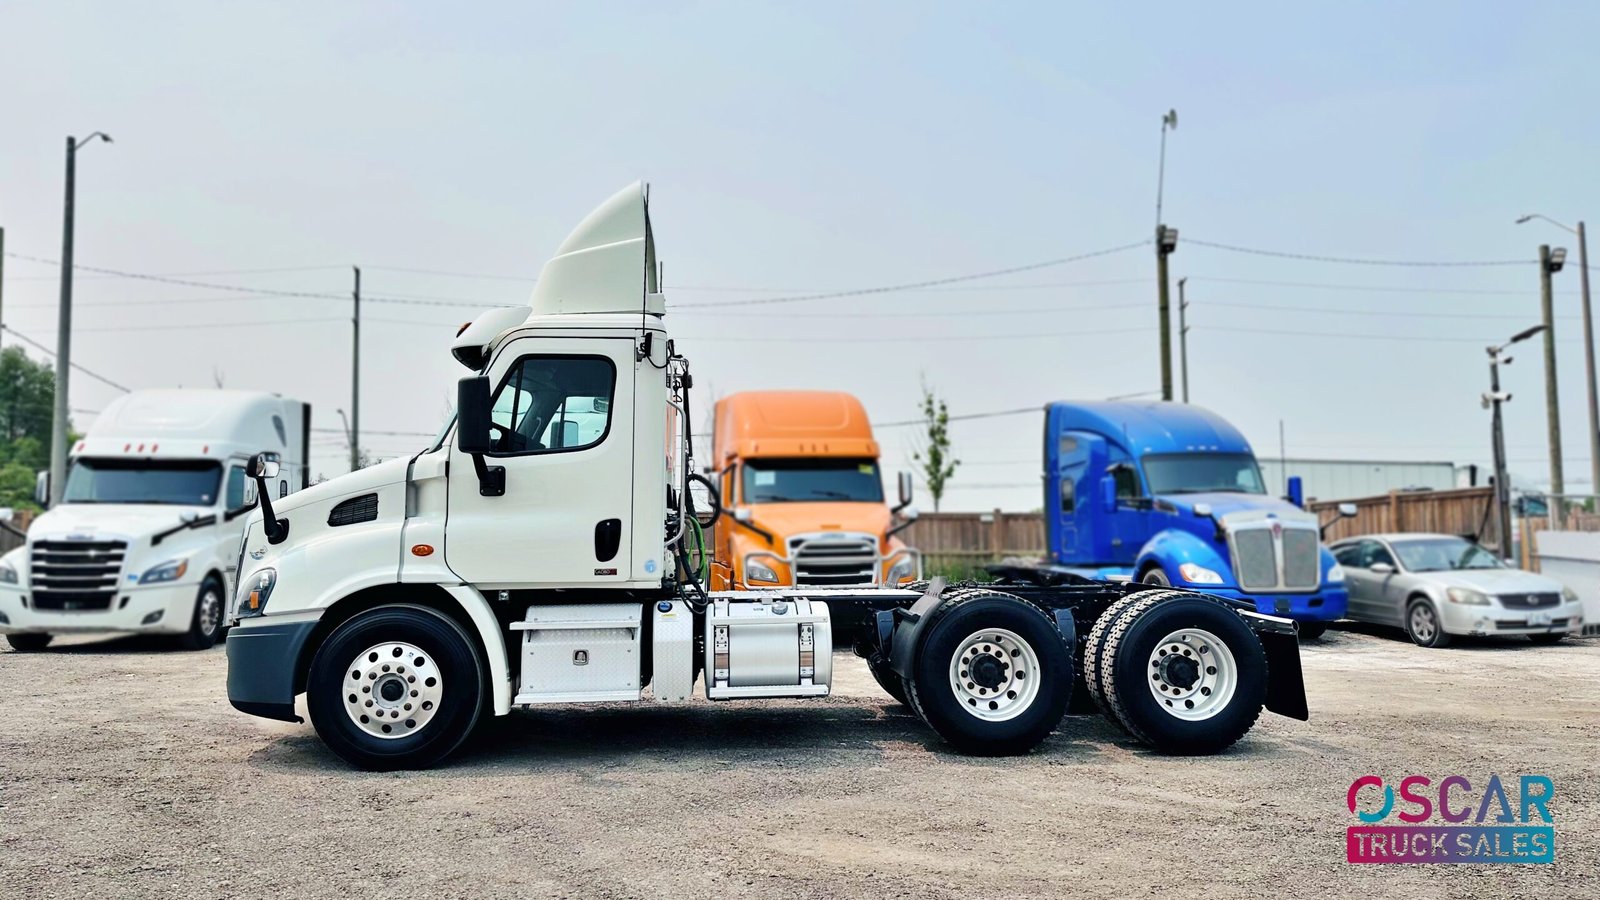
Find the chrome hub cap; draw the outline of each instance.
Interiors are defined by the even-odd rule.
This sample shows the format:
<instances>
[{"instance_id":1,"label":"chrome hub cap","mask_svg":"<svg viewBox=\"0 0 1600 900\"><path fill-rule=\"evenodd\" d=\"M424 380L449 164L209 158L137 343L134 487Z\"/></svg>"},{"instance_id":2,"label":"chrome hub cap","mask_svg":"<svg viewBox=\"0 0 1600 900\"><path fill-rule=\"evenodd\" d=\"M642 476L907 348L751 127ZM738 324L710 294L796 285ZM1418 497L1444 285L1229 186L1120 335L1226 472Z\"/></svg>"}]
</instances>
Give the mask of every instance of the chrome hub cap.
<instances>
[{"instance_id":1,"label":"chrome hub cap","mask_svg":"<svg viewBox=\"0 0 1600 900\"><path fill-rule=\"evenodd\" d=\"M443 692L442 678L432 659L415 646L405 642L387 642L369 648L357 656L347 667L343 688L346 713L359 728L375 737L387 739L401 738L421 731L438 712Z\"/></svg>"},{"instance_id":2,"label":"chrome hub cap","mask_svg":"<svg viewBox=\"0 0 1600 900\"><path fill-rule=\"evenodd\" d=\"M1026 711L1036 698L1040 688L1041 675L1038 657L1033 648L1017 634L1003 629L991 629L973 633L961 642L952 658L949 675L952 692L972 716L988 721L1006 721Z\"/></svg>"},{"instance_id":3,"label":"chrome hub cap","mask_svg":"<svg viewBox=\"0 0 1600 900\"><path fill-rule=\"evenodd\" d=\"M1225 709L1236 691L1238 682L1238 666L1229 648L1212 633L1201 629L1186 628L1174 631L1159 641L1149 657L1149 689L1163 710L1177 718L1192 721L1209 719Z\"/></svg>"},{"instance_id":4,"label":"chrome hub cap","mask_svg":"<svg viewBox=\"0 0 1600 900\"><path fill-rule=\"evenodd\" d=\"M220 624L222 601L221 595L213 590L207 590L200 596L197 619L201 634L211 634L215 632Z\"/></svg>"}]
</instances>

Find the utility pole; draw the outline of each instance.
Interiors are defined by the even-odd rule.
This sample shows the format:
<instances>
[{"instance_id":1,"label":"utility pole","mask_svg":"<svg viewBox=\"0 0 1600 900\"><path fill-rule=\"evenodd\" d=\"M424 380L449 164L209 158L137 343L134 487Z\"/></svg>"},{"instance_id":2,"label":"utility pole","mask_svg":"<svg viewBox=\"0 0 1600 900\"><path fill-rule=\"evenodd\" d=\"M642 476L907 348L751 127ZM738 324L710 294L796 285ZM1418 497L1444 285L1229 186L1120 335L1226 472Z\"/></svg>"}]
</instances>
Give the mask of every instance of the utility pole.
<instances>
[{"instance_id":1,"label":"utility pole","mask_svg":"<svg viewBox=\"0 0 1600 900\"><path fill-rule=\"evenodd\" d=\"M0 226L0 342L3 342L3 310L4 288L4 265L5 255L4 251L5 239L5 229Z\"/></svg>"},{"instance_id":2,"label":"utility pole","mask_svg":"<svg viewBox=\"0 0 1600 900\"><path fill-rule=\"evenodd\" d=\"M1186 315L1187 303L1185 297L1185 288L1187 277L1178 279L1179 307L1180 369L1182 387L1182 399L1185 404L1190 403L1188 370L1187 365L1187 334L1189 329L1186 323Z\"/></svg>"},{"instance_id":3,"label":"utility pole","mask_svg":"<svg viewBox=\"0 0 1600 900\"><path fill-rule=\"evenodd\" d=\"M361 271L358 266L353 266L354 278L352 322L353 326L352 337L353 344L352 361L352 405L349 430L351 470L356 472L361 466L361 455L359 446L360 344L360 319Z\"/></svg>"},{"instance_id":4,"label":"utility pole","mask_svg":"<svg viewBox=\"0 0 1600 900\"><path fill-rule=\"evenodd\" d=\"M60 295L53 406L52 439L50 450L50 499L53 506L61 500L65 486L68 436L69 405L68 400L70 363L71 311L74 263L75 156L79 149L96 138L109 143L112 138L101 132L94 132L81 141L69 135L66 139L65 181L63 221L63 246L60 264Z\"/></svg>"},{"instance_id":5,"label":"utility pole","mask_svg":"<svg viewBox=\"0 0 1600 900\"><path fill-rule=\"evenodd\" d=\"M1580 219L1576 231L1579 249L1580 272L1588 409L1588 432L1591 461L1590 493L1600 494L1600 400L1597 396L1596 369L1594 335L1591 314L1591 302L1588 264L1587 260L1585 223Z\"/></svg>"},{"instance_id":6,"label":"utility pole","mask_svg":"<svg viewBox=\"0 0 1600 900\"><path fill-rule=\"evenodd\" d=\"M1547 244L1539 247L1541 280L1541 309L1544 328L1544 355L1551 490L1553 504L1559 507L1564 491L1564 479L1560 429L1554 327L1552 275L1563 267L1566 252L1564 248L1551 249ZM1552 517L1561 514L1553 505L1551 512Z\"/></svg>"},{"instance_id":7,"label":"utility pole","mask_svg":"<svg viewBox=\"0 0 1600 900\"><path fill-rule=\"evenodd\" d=\"M1160 360L1162 400L1173 401L1173 382L1171 360L1171 333L1170 294L1168 270L1168 256L1176 249L1178 236L1177 229L1158 224L1156 230L1156 249L1158 265Z\"/></svg>"},{"instance_id":8,"label":"utility pole","mask_svg":"<svg viewBox=\"0 0 1600 900\"><path fill-rule=\"evenodd\" d=\"M1503 353L1511 346L1543 331L1549 333L1546 324L1525 329L1504 344L1486 348L1490 363L1491 391L1482 397L1485 408L1492 408L1492 435L1497 538L1499 555L1508 561L1512 561L1510 510L1511 495L1507 468L1502 413L1502 405L1510 400L1511 395L1500 390L1499 368ZM1509 366L1513 360L1507 355L1502 361Z\"/></svg>"}]
</instances>

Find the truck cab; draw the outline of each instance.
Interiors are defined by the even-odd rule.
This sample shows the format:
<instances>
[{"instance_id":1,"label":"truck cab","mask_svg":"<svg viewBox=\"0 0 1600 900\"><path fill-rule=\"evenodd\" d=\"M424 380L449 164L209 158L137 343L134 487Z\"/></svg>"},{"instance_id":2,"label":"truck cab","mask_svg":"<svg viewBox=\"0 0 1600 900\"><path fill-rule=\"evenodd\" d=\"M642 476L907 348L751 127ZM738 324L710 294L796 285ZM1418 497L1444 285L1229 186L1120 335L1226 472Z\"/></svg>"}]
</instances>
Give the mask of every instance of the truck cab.
<instances>
[{"instance_id":1,"label":"truck cab","mask_svg":"<svg viewBox=\"0 0 1600 900\"><path fill-rule=\"evenodd\" d=\"M907 584L921 577L921 556L896 536L915 520L908 474L902 473L898 506L887 505L879 464L879 449L861 402L849 393L824 391L750 391L723 397L715 405L713 447L719 493L730 512L714 530L711 584L717 590L780 586L859 586Z\"/></svg>"},{"instance_id":2,"label":"truck cab","mask_svg":"<svg viewBox=\"0 0 1600 900\"><path fill-rule=\"evenodd\" d=\"M220 390L151 390L134 392L110 403L84 437L72 446L62 500L33 520L25 545L0 558L0 630L17 649L42 650L57 633L114 632L174 635L193 650L209 647L220 637L226 622L246 515L257 503L257 485L246 477L245 463L256 454L268 453L280 469L268 489L282 497L305 485L309 406L268 393ZM41 501L48 500L48 478L41 478Z\"/></svg>"},{"instance_id":3,"label":"truck cab","mask_svg":"<svg viewBox=\"0 0 1600 900\"><path fill-rule=\"evenodd\" d=\"M1345 615L1347 599L1343 570L1322 543L1318 519L1293 502L1270 495L1250 445L1233 426L1215 414L1193 405L1151 402L1057 402L1046 408L1044 504L1050 562L1087 577L1121 579L1192 589L1254 604L1258 612L1296 618L1305 634Z\"/></svg>"}]
</instances>

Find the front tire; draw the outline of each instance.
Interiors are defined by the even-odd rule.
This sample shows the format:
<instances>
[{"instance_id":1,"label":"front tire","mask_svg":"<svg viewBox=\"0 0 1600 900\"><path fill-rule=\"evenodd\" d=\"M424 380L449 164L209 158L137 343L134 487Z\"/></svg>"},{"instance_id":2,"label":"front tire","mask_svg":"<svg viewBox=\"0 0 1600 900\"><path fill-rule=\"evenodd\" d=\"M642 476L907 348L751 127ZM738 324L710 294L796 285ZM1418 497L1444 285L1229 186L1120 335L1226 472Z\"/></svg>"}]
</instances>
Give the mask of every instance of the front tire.
<instances>
[{"instance_id":1,"label":"front tire","mask_svg":"<svg viewBox=\"0 0 1600 900\"><path fill-rule=\"evenodd\" d=\"M1567 636L1566 633L1549 633L1545 634L1539 634L1529 635L1529 639L1533 644L1547 646L1556 644L1560 642Z\"/></svg>"},{"instance_id":2,"label":"front tire","mask_svg":"<svg viewBox=\"0 0 1600 900\"><path fill-rule=\"evenodd\" d=\"M1135 596L1135 601L1112 625L1102 653L1102 684L1106 700L1123 727L1136 738L1163 753L1190 755L1218 753L1235 743L1252 728L1266 700L1267 672L1266 656L1259 640L1238 614L1217 600L1192 594Z\"/></svg>"},{"instance_id":3,"label":"front tire","mask_svg":"<svg viewBox=\"0 0 1600 900\"><path fill-rule=\"evenodd\" d=\"M182 647L189 650L204 650L214 646L222 634L225 611L224 589L220 581L213 577L207 577L202 583L198 591L189 629L178 641Z\"/></svg>"},{"instance_id":4,"label":"front tire","mask_svg":"<svg viewBox=\"0 0 1600 900\"><path fill-rule=\"evenodd\" d=\"M47 633L20 633L7 635L7 641L16 652L38 652L46 648L54 637Z\"/></svg>"},{"instance_id":5,"label":"front tire","mask_svg":"<svg viewBox=\"0 0 1600 900\"><path fill-rule=\"evenodd\" d=\"M1409 604L1405 620L1405 631L1412 641L1419 646L1432 649L1443 648L1450 644L1451 636L1444 631L1438 612L1430 600L1416 599Z\"/></svg>"},{"instance_id":6,"label":"front tire","mask_svg":"<svg viewBox=\"0 0 1600 900\"><path fill-rule=\"evenodd\" d=\"M1328 629L1328 622L1298 622L1298 636L1301 641L1308 641L1320 639Z\"/></svg>"},{"instance_id":7,"label":"front tire","mask_svg":"<svg viewBox=\"0 0 1600 900\"><path fill-rule=\"evenodd\" d=\"M430 608L405 603L367 610L339 626L320 647L312 661L307 684L307 707L317 733L334 752L359 768L381 771L430 767L445 758L466 740L480 717L486 696L485 668L472 638L453 618Z\"/></svg>"},{"instance_id":8,"label":"front tire","mask_svg":"<svg viewBox=\"0 0 1600 900\"><path fill-rule=\"evenodd\" d=\"M1073 684L1072 653L1060 631L1042 609L1019 598L993 591L978 589L954 592L932 615L920 640L907 693L913 709L945 740L962 753L987 756L1014 755L1028 752L1050 735L1065 714Z\"/></svg>"}]
</instances>

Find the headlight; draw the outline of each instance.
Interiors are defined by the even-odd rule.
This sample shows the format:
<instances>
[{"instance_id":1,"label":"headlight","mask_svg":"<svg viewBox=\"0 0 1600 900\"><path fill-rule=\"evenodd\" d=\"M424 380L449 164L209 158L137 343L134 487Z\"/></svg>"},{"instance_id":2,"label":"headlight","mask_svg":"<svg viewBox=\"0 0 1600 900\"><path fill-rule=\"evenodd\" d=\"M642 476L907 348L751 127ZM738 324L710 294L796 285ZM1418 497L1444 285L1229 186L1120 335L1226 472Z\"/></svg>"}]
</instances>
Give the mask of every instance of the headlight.
<instances>
[{"instance_id":1,"label":"headlight","mask_svg":"<svg viewBox=\"0 0 1600 900\"><path fill-rule=\"evenodd\" d=\"M17 584L19 580L18 574L15 568L9 563L0 562L0 583L9 584Z\"/></svg>"},{"instance_id":2,"label":"headlight","mask_svg":"<svg viewBox=\"0 0 1600 900\"><path fill-rule=\"evenodd\" d=\"M745 569L746 581L751 582L762 582L774 584L779 582L778 576L773 568L765 564L747 559Z\"/></svg>"},{"instance_id":3,"label":"headlight","mask_svg":"<svg viewBox=\"0 0 1600 900\"><path fill-rule=\"evenodd\" d=\"M1488 606L1490 601L1487 596L1479 591L1463 588L1447 588L1447 597L1452 602L1465 605Z\"/></svg>"},{"instance_id":4,"label":"headlight","mask_svg":"<svg viewBox=\"0 0 1600 900\"><path fill-rule=\"evenodd\" d=\"M1179 566L1179 577L1188 584L1223 584L1223 579L1220 574L1212 570L1193 563L1184 563Z\"/></svg>"},{"instance_id":5,"label":"headlight","mask_svg":"<svg viewBox=\"0 0 1600 900\"><path fill-rule=\"evenodd\" d=\"M263 615L266 603L275 585L276 573L274 568L263 568L251 574L248 578L241 581L237 606L237 617L245 618Z\"/></svg>"},{"instance_id":6,"label":"headlight","mask_svg":"<svg viewBox=\"0 0 1600 900\"><path fill-rule=\"evenodd\" d=\"M1342 566L1336 563L1329 570L1326 577L1327 582L1332 583L1342 583L1346 581L1346 573Z\"/></svg>"},{"instance_id":7,"label":"headlight","mask_svg":"<svg viewBox=\"0 0 1600 900\"><path fill-rule=\"evenodd\" d=\"M183 577L187 570L187 559L166 561L145 571L139 578L139 584L151 584L175 581Z\"/></svg>"},{"instance_id":8,"label":"headlight","mask_svg":"<svg viewBox=\"0 0 1600 900\"><path fill-rule=\"evenodd\" d=\"M895 562L889 570L885 582L892 585L898 584L902 581L913 579L916 573L916 559L908 555Z\"/></svg>"},{"instance_id":9,"label":"headlight","mask_svg":"<svg viewBox=\"0 0 1600 900\"><path fill-rule=\"evenodd\" d=\"M1580 602L1580 599L1575 591L1569 587L1563 586L1562 591L1562 595L1565 602L1572 603ZM6 580L3 567L0 567L0 581ZM11 580L15 582L15 575L13 572Z\"/></svg>"}]
</instances>

